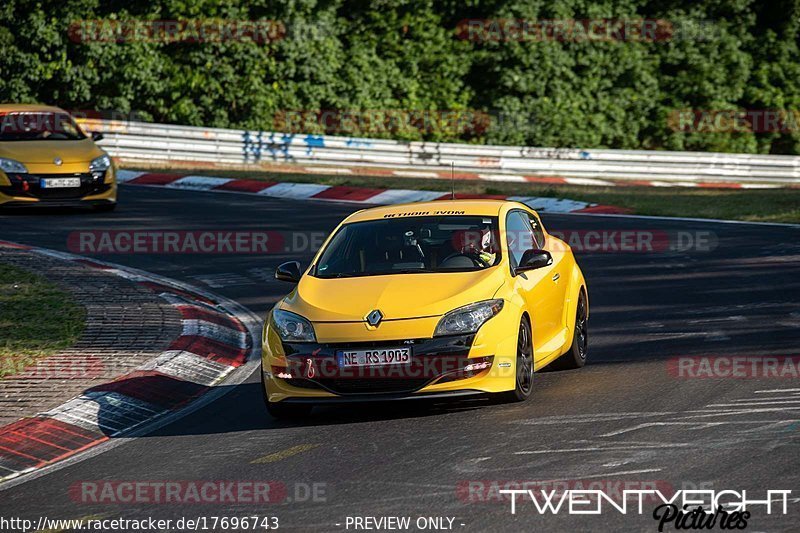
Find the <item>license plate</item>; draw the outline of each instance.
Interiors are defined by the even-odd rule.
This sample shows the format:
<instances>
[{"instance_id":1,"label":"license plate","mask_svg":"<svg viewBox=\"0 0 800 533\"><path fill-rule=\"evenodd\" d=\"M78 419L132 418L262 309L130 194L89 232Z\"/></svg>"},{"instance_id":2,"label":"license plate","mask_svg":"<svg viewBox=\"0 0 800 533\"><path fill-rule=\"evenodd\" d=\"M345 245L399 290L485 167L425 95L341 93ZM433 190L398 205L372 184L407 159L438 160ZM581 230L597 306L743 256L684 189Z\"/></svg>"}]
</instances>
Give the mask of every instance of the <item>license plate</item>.
<instances>
[{"instance_id":1,"label":"license plate","mask_svg":"<svg viewBox=\"0 0 800 533\"><path fill-rule=\"evenodd\" d=\"M44 189L45 188L77 188L81 186L81 181L79 177L72 177L68 178L56 178L40 179L40 187Z\"/></svg>"},{"instance_id":2,"label":"license plate","mask_svg":"<svg viewBox=\"0 0 800 533\"><path fill-rule=\"evenodd\" d=\"M374 366L397 364L406 364L411 362L412 353L411 348L404 347L402 348L380 348L361 350L349 350L337 352L338 363L340 367L351 367Z\"/></svg>"}]
</instances>

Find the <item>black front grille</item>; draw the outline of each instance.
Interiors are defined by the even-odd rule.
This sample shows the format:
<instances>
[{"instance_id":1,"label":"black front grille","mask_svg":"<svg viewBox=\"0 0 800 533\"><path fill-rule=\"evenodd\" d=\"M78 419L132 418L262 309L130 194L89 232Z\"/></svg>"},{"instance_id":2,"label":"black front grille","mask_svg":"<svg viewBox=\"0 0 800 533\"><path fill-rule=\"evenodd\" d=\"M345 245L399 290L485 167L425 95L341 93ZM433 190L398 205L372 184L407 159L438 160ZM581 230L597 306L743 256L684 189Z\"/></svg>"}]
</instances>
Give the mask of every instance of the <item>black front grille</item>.
<instances>
[{"instance_id":1,"label":"black front grille","mask_svg":"<svg viewBox=\"0 0 800 533\"><path fill-rule=\"evenodd\" d=\"M469 362L468 355L475 335L456 336L404 341L389 341L321 344L313 343L284 343L284 350L289 363L288 368L275 370L290 373L293 377L286 380L287 384L306 389L327 390L333 393L347 395L352 394L411 393L419 390L430 383L461 368ZM405 365L390 365L383 367L369 367L358 370L339 368L336 357L337 351L387 346L409 346L412 350L412 363Z\"/></svg>"},{"instance_id":2,"label":"black front grille","mask_svg":"<svg viewBox=\"0 0 800 533\"><path fill-rule=\"evenodd\" d=\"M404 379L388 378L355 378L351 379L323 379L319 380L320 384L331 391L342 394L392 393L408 393L417 391L426 385L432 379L424 378L420 379L408 378Z\"/></svg>"},{"instance_id":3,"label":"black front grille","mask_svg":"<svg viewBox=\"0 0 800 533\"><path fill-rule=\"evenodd\" d=\"M368 378L343 378L339 379L331 378L310 379L300 378L294 378L286 380L287 384L295 387L313 390L326 390L339 394L409 393L417 391L433 380L429 378L409 378L403 379L370 377Z\"/></svg>"},{"instance_id":4,"label":"black front grille","mask_svg":"<svg viewBox=\"0 0 800 533\"><path fill-rule=\"evenodd\" d=\"M77 199L107 191L110 186L103 183L106 173L75 173L73 174L8 174L12 186L0 187L0 191L11 196L36 198L43 201L54 200ZM76 178L80 178L80 187L60 188L41 188L41 179L58 178Z\"/></svg>"}]
</instances>

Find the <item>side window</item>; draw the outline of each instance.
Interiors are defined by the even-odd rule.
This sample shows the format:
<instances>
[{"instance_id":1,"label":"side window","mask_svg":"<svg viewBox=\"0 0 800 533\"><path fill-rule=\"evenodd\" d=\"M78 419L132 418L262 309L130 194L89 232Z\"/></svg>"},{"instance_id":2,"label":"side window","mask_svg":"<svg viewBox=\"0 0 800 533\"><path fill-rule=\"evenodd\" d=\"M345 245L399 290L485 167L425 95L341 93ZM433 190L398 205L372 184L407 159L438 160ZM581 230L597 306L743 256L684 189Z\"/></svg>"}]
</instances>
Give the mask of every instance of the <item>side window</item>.
<instances>
[{"instance_id":1,"label":"side window","mask_svg":"<svg viewBox=\"0 0 800 533\"><path fill-rule=\"evenodd\" d=\"M516 267L525 251L535 246L533 240L532 229L529 221L525 214L520 211L512 211L507 215L506 224L506 237L510 260L512 267Z\"/></svg>"},{"instance_id":2,"label":"side window","mask_svg":"<svg viewBox=\"0 0 800 533\"><path fill-rule=\"evenodd\" d=\"M540 221L535 215L528 213L529 220L532 227L533 233L536 243L536 247L542 249L545 247L545 238L543 229Z\"/></svg>"}]
</instances>

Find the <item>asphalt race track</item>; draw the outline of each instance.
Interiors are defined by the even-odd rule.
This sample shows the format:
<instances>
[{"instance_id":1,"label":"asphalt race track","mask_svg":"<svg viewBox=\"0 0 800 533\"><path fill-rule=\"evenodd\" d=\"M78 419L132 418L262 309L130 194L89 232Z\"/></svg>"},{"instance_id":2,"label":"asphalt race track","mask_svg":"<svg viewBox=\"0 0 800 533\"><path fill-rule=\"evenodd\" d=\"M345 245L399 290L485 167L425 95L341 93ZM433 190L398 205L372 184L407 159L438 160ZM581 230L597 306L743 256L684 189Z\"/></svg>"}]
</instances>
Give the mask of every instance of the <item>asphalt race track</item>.
<instances>
[{"instance_id":1,"label":"asphalt race track","mask_svg":"<svg viewBox=\"0 0 800 533\"><path fill-rule=\"evenodd\" d=\"M588 281L591 308L589 366L579 371L537 373L533 398L524 404L494 405L484 400L441 404L397 404L324 408L302 423L279 423L268 417L262 404L257 374L217 401L160 430L22 484L0 491L0 515L33 518L127 517L278 516L281 531L345 531L347 516L451 517L456 531L657 531L651 512L622 514L607 508L600 516L540 515L529 501L518 500L517 513L512 516L509 503L464 490L491 482L564 480L581 489L594 480L604 487L626 480L636 489L647 483L679 489L743 490L761 500L768 490L794 490L786 514L754 507L748 531L796 531L800 518L800 378L676 378L672 358L687 356L797 356L800 333L800 228L775 226L572 215L543 215L547 229L711 232L716 249L641 253L576 253ZM77 230L222 230L247 229L326 233L356 206L129 186L123 187L119 211L107 215L73 211L0 213L1 239L68 251L67 236ZM277 264L293 258L307 264L313 252L255 255L193 255L119 254L95 256L201 286L238 301L262 316L290 286L269 278ZM272 505L224 504L87 504L72 498L69 491L76 483L94 480L273 480L286 485L290 502ZM307 497L306 488L317 486L317 498Z\"/></svg>"}]
</instances>

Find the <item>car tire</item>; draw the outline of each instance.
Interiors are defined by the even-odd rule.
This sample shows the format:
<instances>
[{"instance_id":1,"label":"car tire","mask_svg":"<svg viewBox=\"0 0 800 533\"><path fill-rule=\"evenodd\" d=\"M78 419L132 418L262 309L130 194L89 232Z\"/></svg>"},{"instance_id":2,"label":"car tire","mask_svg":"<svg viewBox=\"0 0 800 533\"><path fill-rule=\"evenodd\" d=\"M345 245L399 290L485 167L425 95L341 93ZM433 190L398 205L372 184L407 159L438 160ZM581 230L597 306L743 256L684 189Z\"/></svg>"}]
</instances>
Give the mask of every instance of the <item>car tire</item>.
<instances>
[{"instance_id":1,"label":"car tire","mask_svg":"<svg viewBox=\"0 0 800 533\"><path fill-rule=\"evenodd\" d=\"M509 391L496 394L495 399L502 403L512 403L526 401L530 396L532 391L533 379L533 349L531 327L529 322L526 318L522 318L518 332L517 355L517 359L515 365L515 388Z\"/></svg>"},{"instance_id":2,"label":"car tire","mask_svg":"<svg viewBox=\"0 0 800 533\"><path fill-rule=\"evenodd\" d=\"M586 364L588 352L588 311L587 300L585 292L581 290L576 310L576 317L572 343L569 350L563 355L554 361L551 366L557 370L566 370L582 368Z\"/></svg>"},{"instance_id":3,"label":"car tire","mask_svg":"<svg viewBox=\"0 0 800 533\"><path fill-rule=\"evenodd\" d=\"M92 207L95 212L111 212L115 210L117 205L115 201L114 203L96 205Z\"/></svg>"},{"instance_id":4,"label":"car tire","mask_svg":"<svg viewBox=\"0 0 800 533\"><path fill-rule=\"evenodd\" d=\"M261 378L261 387L262 395L267 411L273 418L281 420L288 420L302 418L310 415L313 408L312 404L295 404L283 402L270 402L267 397L265 384L264 373L260 370Z\"/></svg>"}]
</instances>

